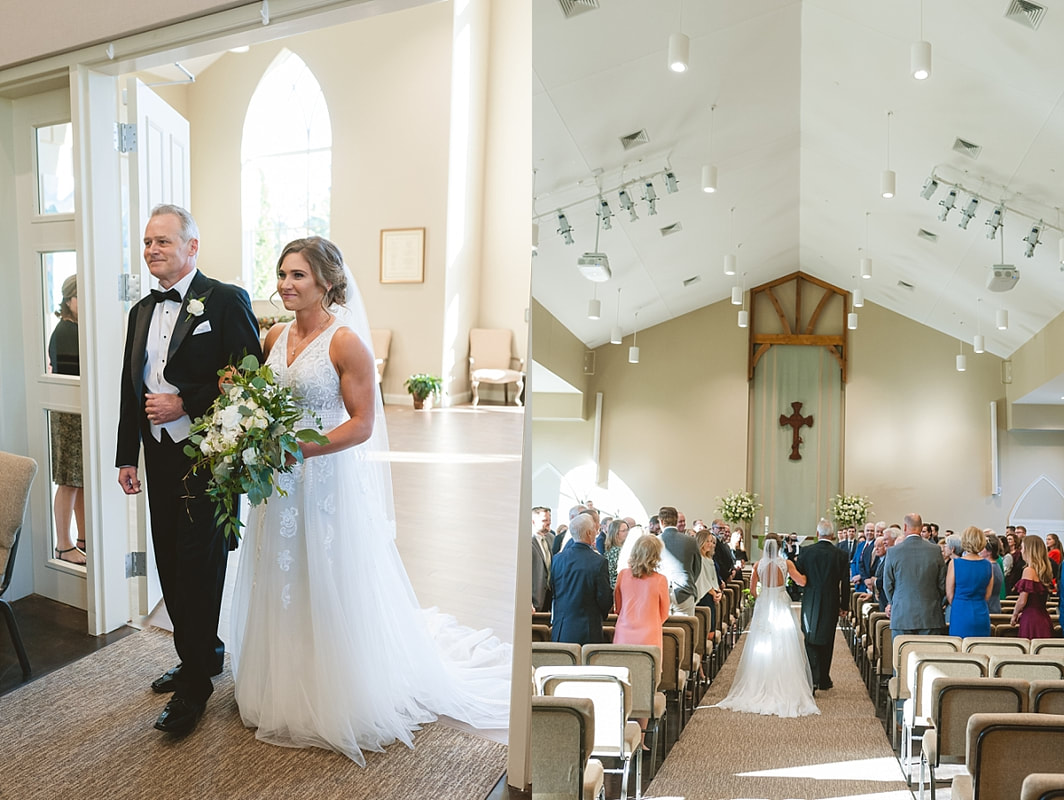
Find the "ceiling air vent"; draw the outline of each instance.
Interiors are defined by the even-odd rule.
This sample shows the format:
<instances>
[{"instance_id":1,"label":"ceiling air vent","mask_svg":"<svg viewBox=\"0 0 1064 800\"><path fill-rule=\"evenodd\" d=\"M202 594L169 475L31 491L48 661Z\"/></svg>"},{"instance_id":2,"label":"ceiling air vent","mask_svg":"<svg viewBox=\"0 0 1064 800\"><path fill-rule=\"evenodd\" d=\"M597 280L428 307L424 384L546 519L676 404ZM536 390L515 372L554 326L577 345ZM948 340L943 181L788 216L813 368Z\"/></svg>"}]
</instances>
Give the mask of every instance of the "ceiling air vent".
<instances>
[{"instance_id":1,"label":"ceiling air vent","mask_svg":"<svg viewBox=\"0 0 1064 800\"><path fill-rule=\"evenodd\" d=\"M917 234L918 238L921 238L933 243L937 242L938 235L932 232L922 228L920 228Z\"/></svg>"},{"instance_id":2,"label":"ceiling air vent","mask_svg":"<svg viewBox=\"0 0 1064 800\"><path fill-rule=\"evenodd\" d=\"M978 157L981 151L981 146L958 137L955 141L952 149L974 160Z\"/></svg>"},{"instance_id":3,"label":"ceiling air vent","mask_svg":"<svg viewBox=\"0 0 1064 800\"><path fill-rule=\"evenodd\" d=\"M676 222L659 229L662 236L665 237L682 231L682 222Z\"/></svg>"},{"instance_id":4,"label":"ceiling air vent","mask_svg":"<svg viewBox=\"0 0 1064 800\"><path fill-rule=\"evenodd\" d=\"M700 276L696 275L683 280L683 286L687 287L696 283L701 280Z\"/></svg>"},{"instance_id":5,"label":"ceiling air vent","mask_svg":"<svg viewBox=\"0 0 1064 800\"><path fill-rule=\"evenodd\" d=\"M1008 8L1005 13L1005 17L1025 26L1031 29L1037 29L1039 26L1046 12L1046 8L1037 4L1023 0L1012 0Z\"/></svg>"},{"instance_id":6,"label":"ceiling air vent","mask_svg":"<svg viewBox=\"0 0 1064 800\"><path fill-rule=\"evenodd\" d=\"M620 139L622 145L625 150L629 150L649 142L649 137L644 129L627 135L621 136Z\"/></svg>"},{"instance_id":7,"label":"ceiling air vent","mask_svg":"<svg viewBox=\"0 0 1064 800\"><path fill-rule=\"evenodd\" d=\"M914 291L914 285L901 280L897 281L897 286L910 292Z\"/></svg>"}]
</instances>

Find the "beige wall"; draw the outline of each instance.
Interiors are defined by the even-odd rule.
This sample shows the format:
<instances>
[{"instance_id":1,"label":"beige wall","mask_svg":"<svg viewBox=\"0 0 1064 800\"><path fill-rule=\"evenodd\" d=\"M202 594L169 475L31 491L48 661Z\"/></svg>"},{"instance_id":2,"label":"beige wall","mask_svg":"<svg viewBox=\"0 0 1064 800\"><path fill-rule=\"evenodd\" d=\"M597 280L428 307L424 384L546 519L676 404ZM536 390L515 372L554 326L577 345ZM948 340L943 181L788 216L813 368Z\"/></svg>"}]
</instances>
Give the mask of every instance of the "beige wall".
<instances>
[{"instance_id":1,"label":"beige wall","mask_svg":"<svg viewBox=\"0 0 1064 800\"><path fill-rule=\"evenodd\" d=\"M849 336L849 381L846 385L844 491L869 495L877 519L898 520L908 511L916 511L945 528L960 529L971 524L1003 530L1011 509L1028 484L1044 473L1058 479L1064 462L1064 432L1006 432L1000 358L987 354L976 356L966 344L967 372L955 372L958 341L868 302L860 313L860 328ZM588 381L588 396L603 392L602 463L625 480L650 512L665 501L678 505L690 519L715 513L714 499L730 489L745 488L747 441L746 333L735 325L735 308L724 301L639 333L641 364L626 364L631 335L619 346L598 347L596 375ZM591 459L593 425L535 421L533 451L535 470L550 462L563 473ZM1002 495L990 495L989 401L997 401ZM552 328L559 324L544 310L533 318L537 325L542 315ZM533 327L533 353L539 358L540 333ZM554 502L541 496L533 502Z\"/></svg>"}]
</instances>

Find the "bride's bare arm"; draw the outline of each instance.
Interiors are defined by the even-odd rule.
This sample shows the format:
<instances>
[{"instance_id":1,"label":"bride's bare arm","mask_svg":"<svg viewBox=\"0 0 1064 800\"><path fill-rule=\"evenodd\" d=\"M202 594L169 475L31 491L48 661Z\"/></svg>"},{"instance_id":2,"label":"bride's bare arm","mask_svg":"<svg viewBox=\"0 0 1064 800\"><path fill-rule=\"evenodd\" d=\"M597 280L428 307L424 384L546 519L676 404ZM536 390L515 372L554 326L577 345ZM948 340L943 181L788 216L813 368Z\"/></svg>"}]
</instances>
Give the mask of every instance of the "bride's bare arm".
<instances>
[{"instance_id":1,"label":"bride's bare arm","mask_svg":"<svg viewBox=\"0 0 1064 800\"><path fill-rule=\"evenodd\" d=\"M800 586L805 586L807 581L806 576L799 571L792 560L788 559L786 561L789 575L796 584Z\"/></svg>"},{"instance_id":2,"label":"bride's bare arm","mask_svg":"<svg viewBox=\"0 0 1064 800\"><path fill-rule=\"evenodd\" d=\"M351 329L344 327L336 331L330 344L330 357L339 375L341 394L350 419L324 434L330 440L326 446L303 442L302 447L304 458L336 452L365 442L372 432L374 421L374 394L377 390L375 365L368 349Z\"/></svg>"},{"instance_id":3,"label":"bride's bare arm","mask_svg":"<svg viewBox=\"0 0 1064 800\"><path fill-rule=\"evenodd\" d=\"M758 569L758 565L756 562L753 567L750 583L750 587L751 596L756 599L758 592L757 592L759 576Z\"/></svg>"}]
</instances>

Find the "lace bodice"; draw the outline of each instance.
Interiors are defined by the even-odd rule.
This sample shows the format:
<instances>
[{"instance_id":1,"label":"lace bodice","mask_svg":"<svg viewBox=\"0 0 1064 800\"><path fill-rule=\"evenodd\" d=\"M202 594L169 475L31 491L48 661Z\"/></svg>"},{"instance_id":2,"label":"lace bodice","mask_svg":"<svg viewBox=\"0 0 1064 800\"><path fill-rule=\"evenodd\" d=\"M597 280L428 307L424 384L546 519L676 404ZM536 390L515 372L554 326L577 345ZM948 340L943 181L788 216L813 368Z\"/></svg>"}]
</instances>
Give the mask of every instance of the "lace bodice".
<instances>
[{"instance_id":1,"label":"lace bodice","mask_svg":"<svg viewBox=\"0 0 1064 800\"><path fill-rule=\"evenodd\" d=\"M293 323L288 323L275 343L267 360L280 385L292 388L296 396L298 405L307 409L308 415L302 419L299 427L308 427L313 424L312 413L320 419L324 430L330 430L349 418L340 392L339 377L329 355L332 337L340 326L339 321L335 319L326 329L308 344L290 365L286 364L287 340Z\"/></svg>"}]
</instances>

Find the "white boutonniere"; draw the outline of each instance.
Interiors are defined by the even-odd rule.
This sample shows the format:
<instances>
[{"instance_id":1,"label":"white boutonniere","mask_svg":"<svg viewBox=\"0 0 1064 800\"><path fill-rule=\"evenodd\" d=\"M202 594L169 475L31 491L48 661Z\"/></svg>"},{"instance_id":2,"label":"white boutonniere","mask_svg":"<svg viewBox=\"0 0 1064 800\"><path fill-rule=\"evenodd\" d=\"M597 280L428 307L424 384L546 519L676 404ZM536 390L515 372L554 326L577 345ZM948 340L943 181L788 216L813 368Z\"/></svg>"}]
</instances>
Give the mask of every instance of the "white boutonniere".
<instances>
[{"instance_id":1,"label":"white boutonniere","mask_svg":"<svg viewBox=\"0 0 1064 800\"><path fill-rule=\"evenodd\" d=\"M188 316L186 317L186 321L190 321L194 317L199 317L205 312L204 297L190 299L187 305Z\"/></svg>"}]
</instances>

